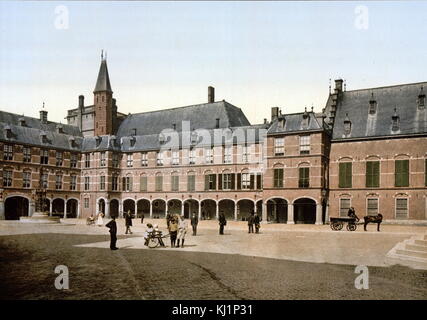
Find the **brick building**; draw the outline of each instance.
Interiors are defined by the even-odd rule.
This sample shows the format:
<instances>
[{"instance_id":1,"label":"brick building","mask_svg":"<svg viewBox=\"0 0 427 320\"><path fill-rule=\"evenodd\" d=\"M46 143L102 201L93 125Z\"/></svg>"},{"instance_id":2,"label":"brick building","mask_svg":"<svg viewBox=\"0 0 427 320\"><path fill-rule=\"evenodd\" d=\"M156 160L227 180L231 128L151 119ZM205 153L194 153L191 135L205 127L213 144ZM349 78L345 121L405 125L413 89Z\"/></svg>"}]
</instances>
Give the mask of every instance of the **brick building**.
<instances>
[{"instance_id":1,"label":"brick building","mask_svg":"<svg viewBox=\"0 0 427 320\"><path fill-rule=\"evenodd\" d=\"M266 221L281 223L326 223L329 216L345 215L349 206L354 206L359 215L382 213L387 220L426 221L427 211L427 138L427 117L425 107L424 83L343 92L341 79L336 81L335 91L330 94L323 113L309 111L293 114L283 114L279 108L271 108L271 119L260 124L251 125L241 109L225 101L215 101L214 88L209 87L207 103L151 112L125 115L119 112L112 90L106 61L102 59L94 93L94 104L85 106L84 97L79 95L78 107L67 112L67 125L48 121L46 110L41 110L39 119L0 111L0 159L2 187L0 191L0 219L14 219L34 213L34 192L37 187L47 190L49 214L67 217L84 217L102 210L107 216L120 216L128 210L139 216L163 218L167 212L188 214L195 212L203 219L215 219L222 210L229 219L243 220L254 210Z\"/></svg>"}]
</instances>

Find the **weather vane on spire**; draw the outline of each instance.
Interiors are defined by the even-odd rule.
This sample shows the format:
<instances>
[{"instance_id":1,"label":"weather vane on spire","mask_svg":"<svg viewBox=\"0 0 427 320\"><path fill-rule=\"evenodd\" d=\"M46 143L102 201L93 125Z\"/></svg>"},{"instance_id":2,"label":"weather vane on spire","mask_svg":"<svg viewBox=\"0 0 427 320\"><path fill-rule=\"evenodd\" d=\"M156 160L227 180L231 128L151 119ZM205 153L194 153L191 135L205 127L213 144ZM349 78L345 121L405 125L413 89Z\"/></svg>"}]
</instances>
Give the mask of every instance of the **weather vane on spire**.
<instances>
[{"instance_id":1,"label":"weather vane on spire","mask_svg":"<svg viewBox=\"0 0 427 320\"><path fill-rule=\"evenodd\" d=\"M103 48L101 51L101 60L103 60Z\"/></svg>"}]
</instances>

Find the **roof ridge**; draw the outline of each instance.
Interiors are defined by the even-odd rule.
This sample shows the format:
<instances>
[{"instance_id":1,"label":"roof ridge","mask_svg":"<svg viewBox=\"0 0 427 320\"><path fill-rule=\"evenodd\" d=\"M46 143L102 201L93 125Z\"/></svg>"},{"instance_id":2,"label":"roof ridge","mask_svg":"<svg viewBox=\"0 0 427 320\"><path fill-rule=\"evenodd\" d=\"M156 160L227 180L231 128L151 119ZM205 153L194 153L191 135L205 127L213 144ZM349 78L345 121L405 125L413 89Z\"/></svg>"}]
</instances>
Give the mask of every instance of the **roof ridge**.
<instances>
[{"instance_id":1,"label":"roof ridge","mask_svg":"<svg viewBox=\"0 0 427 320\"><path fill-rule=\"evenodd\" d=\"M426 84L427 82L427 81L420 81L422 82L417 82L398 84L386 86L373 87L360 89L349 90L343 91L343 93L350 92L363 91L377 89L381 89L397 87L404 86L413 85Z\"/></svg>"},{"instance_id":2,"label":"roof ridge","mask_svg":"<svg viewBox=\"0 0 427 320\"><path fill-rule=\"evenodd\" d=\"M148 111L136 113L132 113L130 114L131 116L134 115L146 114L159 112L175 110L176 109L180 109L193 107L198 106L215 104L223 102L227 102L225 100L223 101L216 101L212 103L203 103L191 105L183 106L179 107L175 107L164 109ZM128 113L127 117L129 115Z\"/></svg>"}]
</instances>

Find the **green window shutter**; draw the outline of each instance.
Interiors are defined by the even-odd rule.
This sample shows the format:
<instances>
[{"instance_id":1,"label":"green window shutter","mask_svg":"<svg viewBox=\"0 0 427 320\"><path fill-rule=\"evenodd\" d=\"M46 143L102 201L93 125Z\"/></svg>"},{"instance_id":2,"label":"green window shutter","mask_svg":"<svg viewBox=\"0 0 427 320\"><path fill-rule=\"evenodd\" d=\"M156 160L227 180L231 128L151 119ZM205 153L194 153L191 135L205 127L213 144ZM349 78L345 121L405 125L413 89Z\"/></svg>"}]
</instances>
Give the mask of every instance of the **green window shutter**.
<instances>
[{"instance_id":1,"label":"green window shutter","mask_svg":"<svg viewBox=\"0 0 427 320\"><path fill-rule=\"evenodd\" d=\"M237 190L241 190L241 180L242 176L241 173L238 173L237 176Z\"/></svg>"},{"instance_id":2,"label":"green window shutter","mask_svg":"<svg viewBox=\"0 0 427 320\"><path fill-rule=\"evenodd\" d=\"M133 185L133 177L129 177L129 191L132 191Z\"/></svg>"},{"instance_id":3,"label":"green window shutter","mask_svg":"<svg viewBox=\"0 0 427 320\"><path fill-rule=\"evenodd\" d=\"M396 160L395 163L395 186L398 187L405 187L409 186L409 160Z\"/></svg>"},{"instance_id":4,"label":"green window shutter","mask_svg":"<svg viewBox=\"0 0 427 320\"><path fill-rule=\"evenodd\" d=\"M401 168L401 164L400 160L395 160L395 187L397 187L401 186L402 182L401 181L401 174L400 176Z\"/></svg>"},{"instance_id":5,"label":"green window shutter","mask_svg":"<svg viewBox=\"0 0 427 320\"><path fill-rule=\"evenodd\" d=\"M409 160L403 160L403 185L404 187L408 187L409 185Z\"/></svg>"},{"instance_id":6,"label":"green window shutter","mask_svg":"<svg viewBox=\"0 0 427 320\"><path fill-rule=\"evenodd\" d=\"M352 164L350 161L348 164L347 162L346 179L346 184L348 188L351 188L352 186Z\"/></svg>"},{"instance_id":7,"label":"green window shutter","mask_svg":"<svg viewBox=\"0 0 427 320\"><path fill-rule=\"evenodd\" d=\"M218 190L222 190L222 174L218 174Z\"/></svg>"},{"instance_id":8,"label":"green window shutter","mask_svg":"<svg viewBox=\"0 0 427 320\"><path fill-rule=\"evenodd\" d=\"M255 181L255 176L256 175L252 174L250 176L250 188L251 190L254 189Z\"/></svg>"},{"instance_id":9,"label":"green window shutter","mask_svg":"<svg viewBox=\"0 0 427 320\"><path fill-rule=\"evenodd\" d=\"M350 162L342 162L344 163L339 163L339 187L342 188L351 188L352 186L352 163Z\"/></svg>"},{"instance_id":10,"label":"green window shutter","mask_svg":"<svg viewBox=\"0 0 427 320\"><path fill-rule=\"evenodd\" d=\"M217 178L216 174L212 174L213 180L213 190L216 190L217 188Z\"/></svg>"},{"instance_id":11,"label":"green window shutter","mask_svg":"<svg viewBox=\"0 0 427 320\"><path fill-rule=\"evenodd\" d=\"M231 176L231 190L234 190L235 188L235 175L236 177L235 173L232 173Z\"/></svg>"},{"instance_id":12,"label":"green window shutter","mask_svg":"<svg viewBox=\"0 0 427 320\"><path fill-rule=\"evenodd\" d=\"M372 180L373 178L373 182L372 186L375 187L379 187L380 179L380 163L379 161L375 161L373 164L373 175Z\"/></svg>"},{"instance_id":13,"label":"green window shutter","mask_svg":"<svg viewBox=\"0 0 427 320\"><path fill-rule=\"evenodd\" d=\"M205 175L205 191L208 190L209 190L209 181L210 175Z\"/></svg>"},{"instance_id":14,"label":"green window shutter","mask_svg":"<svg viewBox=\"0 0 427 320\"><path fill-rule=\"evenodd\" d=\"M340 188L344 188L345 186L345 163L339 163L339 186Z\"/></svg>"},{"instance_id":15,"label":"green window shutter","mask_svg":"<svg viewBox=\"0 0 427 320\"><path fill-rule=\"evenodd\" d=\"M262 189L261 182L261 174L257 174L256 179L256 188L257 190Z\"/></svg>"},{"instance_id":16,"label":"green window shutter","mask_svg":"<svg viewBox=\"0 0 427 320\"><path fill-rule=\"evenodd\" d=\"M124 176L122 179L122 191L125 191L126 189L126 180Z\"/></svg>"},{"instance_id":17,"label":"green window shutter","mask_svg":"<svg viewBox=\"0 0 427 320\"><path fill-rule=\"evenodd\" d=\"M372 187L372 163L373 162L369 161L367 162L366 163L366 170L365 174L366 180L366 187Z\"/></svg>"}]
</instances>

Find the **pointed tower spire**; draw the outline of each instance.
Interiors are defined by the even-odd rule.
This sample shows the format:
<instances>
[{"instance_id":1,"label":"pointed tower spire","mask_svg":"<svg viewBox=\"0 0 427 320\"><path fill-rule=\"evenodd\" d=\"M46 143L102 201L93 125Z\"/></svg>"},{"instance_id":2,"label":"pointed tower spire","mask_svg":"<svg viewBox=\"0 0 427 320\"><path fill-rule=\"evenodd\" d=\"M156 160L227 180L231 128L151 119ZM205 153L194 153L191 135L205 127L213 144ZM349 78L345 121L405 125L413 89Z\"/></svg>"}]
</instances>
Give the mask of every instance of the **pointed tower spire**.
<instances>
[{"instance_id":1,"label":"pointed tower spire","mask_svg":"<svg viewBox=\"0 0 427 320\"><path fill-rule=\"evenodd\" d=\"M98 92L105 91L112 93L112 91L108 72L107 63L105 59L103 57L103 51L101 54L101 63L95 88L94 93Z\"/></svg>"}]
</instances>

